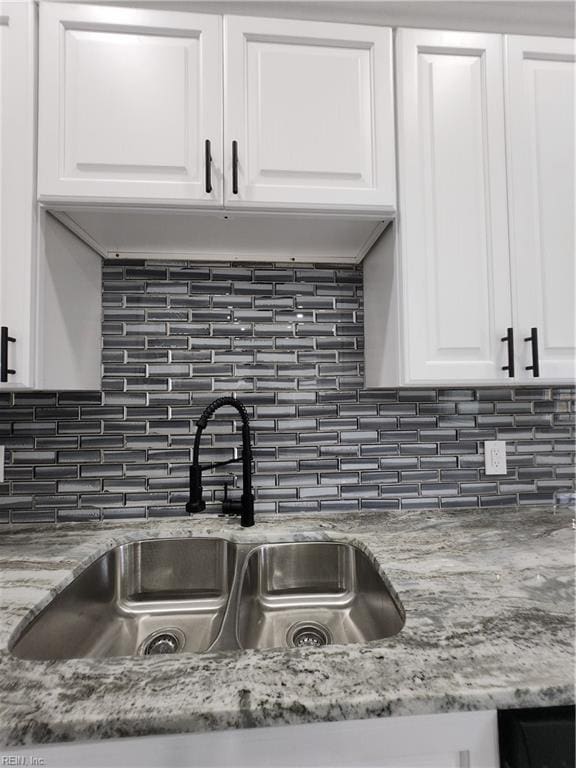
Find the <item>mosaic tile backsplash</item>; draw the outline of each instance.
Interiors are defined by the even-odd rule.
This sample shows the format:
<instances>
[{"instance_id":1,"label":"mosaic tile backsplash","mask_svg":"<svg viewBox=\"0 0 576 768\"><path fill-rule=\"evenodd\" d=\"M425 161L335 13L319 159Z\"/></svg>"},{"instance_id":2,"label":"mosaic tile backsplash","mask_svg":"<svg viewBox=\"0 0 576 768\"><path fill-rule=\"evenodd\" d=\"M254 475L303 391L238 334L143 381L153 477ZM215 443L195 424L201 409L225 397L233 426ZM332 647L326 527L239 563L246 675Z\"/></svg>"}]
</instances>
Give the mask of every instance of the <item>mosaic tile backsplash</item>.
<instances>
[{"instance_id":1,"label":"mosaic tile backsplash","mask_svg":"<svg viewBox=\"0 0 576 768\"><path fill-rule=\"evenodd\" d=\"M574 487L574 388L515 388L364 390L363 383L362 268L295 265L271 268L261 264L205 266L197 263L128 261L107 264L104 269L103 392L0 394L0 443L7 447L6 481L0 485L0 521L54 521L184 515L195 420L214 397L235 393L247 406L252 419L256 512L329 512L550 503L555 489ZM220 410L204 432L201 462L226 461L240 445L239 426L231 410ZM240 492L241 464L205 473L203 485L209 511L218 512L225 481L232 496ZM484 476L483 440L503 438L508 444L508 475L501 477Z\"/></svg>"}]
</instances>

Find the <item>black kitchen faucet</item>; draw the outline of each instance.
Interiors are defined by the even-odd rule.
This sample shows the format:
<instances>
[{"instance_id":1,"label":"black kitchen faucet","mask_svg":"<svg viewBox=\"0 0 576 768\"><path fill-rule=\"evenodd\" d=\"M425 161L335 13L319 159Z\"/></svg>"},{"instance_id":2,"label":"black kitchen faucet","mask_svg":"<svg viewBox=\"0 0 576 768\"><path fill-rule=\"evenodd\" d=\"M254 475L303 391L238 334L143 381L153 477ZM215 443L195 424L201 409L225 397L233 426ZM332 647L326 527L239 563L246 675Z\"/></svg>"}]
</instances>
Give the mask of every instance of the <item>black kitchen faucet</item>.
<instances>
[{"instance_id":1,"label":"black kitchen faucet","mask_svg":"<svg viewBox=\"0 0 576 768\"><path fill-rule=\"evenodd\" d=\"M186 506L187 514L194 514L204 511L206 504L202 497L202 469L210 469L241 461L243 466L243 487L240 501L225 500L223 507L224 513L231 515L241 513L241 526L249 527L254 525L254 497L252 491L252 454L249 418L245 407L238 399L231 397L222 397L212 402L203 412L198 421L193 450L193 459L190 469L190 499ZM199 464L199 454L201 437L209 419L218 409L225 406L232 406L239 412L242 422L242 457L205 466Z\"/></svg>"}]
</instances>

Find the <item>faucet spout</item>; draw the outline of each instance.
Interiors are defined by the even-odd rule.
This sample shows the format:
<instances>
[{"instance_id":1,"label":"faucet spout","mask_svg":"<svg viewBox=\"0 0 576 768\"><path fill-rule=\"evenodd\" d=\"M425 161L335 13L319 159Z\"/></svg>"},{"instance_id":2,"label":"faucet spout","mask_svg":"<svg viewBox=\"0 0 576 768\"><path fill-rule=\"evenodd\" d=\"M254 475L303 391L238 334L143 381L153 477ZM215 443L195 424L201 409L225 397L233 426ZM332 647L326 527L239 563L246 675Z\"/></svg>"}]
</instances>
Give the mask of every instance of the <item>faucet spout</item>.
<instances>
[{"instance_id":1,"label":"faucet spout","mask_svg":"<svg viewBox=\"0 0 576 768\"><path fill-rule=\"evenodd\" d=\"M202 467L199 462L200 445L202 434L209 420L218 409L225 406L231 406L237 410L242 420L242 447L243 485L240 504L241 522L242 527L249 527L254 525L254 498L252 490L252 456L250 422L246 408L240 401L232 397L223 397L217 399L207 406L198 420L193 449L193 459L190 468L190 499L186 506L186 511L190 514L201 512L207 507L203 499L202 484ZM228 502L229 507L233 509L234 502Z\"/></svg>"}]
</instances>

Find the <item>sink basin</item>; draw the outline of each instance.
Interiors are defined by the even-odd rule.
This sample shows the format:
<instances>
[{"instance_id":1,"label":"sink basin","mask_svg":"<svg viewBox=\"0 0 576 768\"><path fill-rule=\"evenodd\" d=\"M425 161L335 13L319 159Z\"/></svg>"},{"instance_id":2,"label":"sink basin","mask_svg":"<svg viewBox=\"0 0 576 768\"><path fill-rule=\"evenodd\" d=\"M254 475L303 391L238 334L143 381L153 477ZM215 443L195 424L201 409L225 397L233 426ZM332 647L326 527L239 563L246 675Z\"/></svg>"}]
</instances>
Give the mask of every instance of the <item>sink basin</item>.
<instances>
[{"instance_id":1,"label":"sink basin","mask_svg":"<svg viewBox=\"0 0 576 768\"><path fill-rule=\"evenodd\" d=\"M130 543L110 550L87 568L50 603L26 628L12 648L12 653L21 658L44 659L59 659L85 657L105 657L181 651L200 652L207 650L217 637L224 617L233 581L235 561L235 546L223 539L209 538L152 540Z\"/></svg>"},{"instance_id":2,"label":"sink basin","mask_svg":"<svg viewBox=\"0 0 576 768\"><path fill-rule=\"evenodd\" d=\"M364 553L351 545L329 542L303 542L259 545L235 544L219 538L181 538L137 541L111 549L90 565L61 592L13 640L9 649L16 657L42 660L236 650L246 648L311 647L334 643L355 643L388 637L400 631L404 622L402 607Z\"/></svg>"},{"instance_id":3,"label":"sink basin","mask_svg":"<svg viewBox=\"0 0 576 768\"><path fill-rule=\"evenodd\" d=\"M246 561L240 592L237 616L237 638L242 648L303 647L317 647L329 644L356 643L389 637L398 633L404 624L403 613L384 582L364 553L351 545L328 542L301 542L263 545L252 551Z\"/></svg>"}]
</instances>

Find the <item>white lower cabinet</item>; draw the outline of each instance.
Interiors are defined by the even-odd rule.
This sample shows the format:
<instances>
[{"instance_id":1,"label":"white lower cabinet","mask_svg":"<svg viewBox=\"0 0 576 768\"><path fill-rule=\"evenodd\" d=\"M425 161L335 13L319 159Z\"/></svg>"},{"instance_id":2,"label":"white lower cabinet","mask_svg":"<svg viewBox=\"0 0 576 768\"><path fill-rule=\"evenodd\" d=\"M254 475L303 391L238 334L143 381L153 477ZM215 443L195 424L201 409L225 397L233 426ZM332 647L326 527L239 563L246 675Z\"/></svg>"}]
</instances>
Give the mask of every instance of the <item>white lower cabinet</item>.
<instances>
[{"instance_id":1,"label":"white lower cabinet","mask_svg":"<svg viewBox=\"0 0 576 768\"><path fill-rule=\"evenodd\" d=\"M101 261L96 254L36 205L34 180L35 136L35 10L33 2L0 2L0 118L0 390L51 389L100 389Z\"/></svg>"},{"instance_id":2,"label":"white lower cabinet","mask_svg":"<svg viewBox=\"0 0 576 768\"><path fill-rule=\"evenodd\" d=\"M231 730L201 734L131 738L10 750L10 754L22 758L34 757L43 759L45 765L57 765L61 768L75 768L80 764L98 768L121 765L125 768L254 768L375 768L499 768L497 724L497 711L474 712L399 717L275 727Z\"/></svg>"},{"instance_id":3,"label":"white lower cabinet","mask_svg":"<svg viewBox=\"0 0 576 768\"><path fill-rule=\"evenodd\" d=\"M414 29L398 31L396 52L399 155L399 215L397 225L386 233L365 261L366 347L366 385L372 388L427 384L470 385L572 381L576 356L574 337L574 70L573 41L507 37L507 61L504 56L504 36ZM527 338L538 336L539 371L535 345Z\"/></svg>"}]
</instances>

